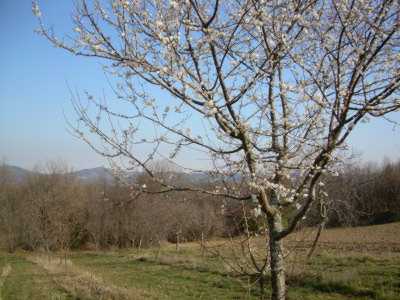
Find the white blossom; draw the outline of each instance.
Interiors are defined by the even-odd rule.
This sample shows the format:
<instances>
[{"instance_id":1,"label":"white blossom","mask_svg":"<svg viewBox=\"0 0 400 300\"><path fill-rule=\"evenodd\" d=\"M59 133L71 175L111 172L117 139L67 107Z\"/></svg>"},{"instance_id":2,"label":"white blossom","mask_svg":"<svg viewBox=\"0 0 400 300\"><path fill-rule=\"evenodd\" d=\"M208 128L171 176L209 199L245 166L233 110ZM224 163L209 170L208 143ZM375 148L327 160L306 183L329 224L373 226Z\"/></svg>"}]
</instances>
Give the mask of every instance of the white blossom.
<instances>
[{"instance_id":1,"label":"white blossom","mask_svg":"<svg viewBox=\"0 0 400 300\"><path fill-rule=\"evenodd\" d=\"M32 4L32 10L33 14L37 17L41 17L41 13L40 8L37 2L35 0Z\"/></svg>"}]
</instances>

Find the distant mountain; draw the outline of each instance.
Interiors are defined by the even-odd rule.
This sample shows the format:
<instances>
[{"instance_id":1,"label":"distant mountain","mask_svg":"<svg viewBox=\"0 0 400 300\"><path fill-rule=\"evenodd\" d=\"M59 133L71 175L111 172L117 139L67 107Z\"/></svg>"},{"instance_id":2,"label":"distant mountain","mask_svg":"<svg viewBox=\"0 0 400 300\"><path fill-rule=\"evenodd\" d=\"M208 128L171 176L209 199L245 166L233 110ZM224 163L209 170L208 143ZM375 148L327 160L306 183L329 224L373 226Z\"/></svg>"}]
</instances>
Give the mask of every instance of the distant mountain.
<instances>
[{"instance_id":1,"label":"distant mountain","mask_svg":"<svg viewBox=\"0 0 400 300\"><path fill-rule=\"evenodd\" d=\"M18 183L20 183L27 179L30 175L34 174L34 172L15 166L9 165L3 165L1 166L0 167L1 171L3 171L13 180ZM3 172L0 173L1 174L3 174Z\"/></svg>"},{"instance_id":2,"label":"distant mountain","mask_svg":"<svg viewBox=\"0 0 400 300\"><path fill-rule=\"evenodd\" d=\"M71 175L75 176L83 182L88 183L92 183L96 181L104 181L107 183L113 182L114 178L112 174L111 170L103 167L96 167L98 168L85 169L77 171L72 172ZM20 183L27 179L30 175L39 174L36 172L27 170L23 168L15 166L9 165L4 165L0 167L0 168L16 182Z\"/></svg>"},{"instance_id":3,"label":"distant mountain","mask_svg":"<svg viewBox=\"0 0 400 300\"><path fill-rule=\"evenodd\" d=\"M216 175L212 175L207 172L203 171L201 172L193 172L186 174L185 175L190 182L195 183L212 183L221 182L224 180L228 182L240 181L242 177L241 176L240 174L236 174L231 176L225 176L221 174Z\"/></svg>"},{"instance_id":4,"label":"distant mountain","mask_svg":"<svg viewBox=\"0 0 400 300\"><path fill-rule=\"evenodd\" d=\"M85 183L93 183L97 181L111 183L115 180L111 169L103 167L96 167L94 168L89 168L71 172L71 175L75 176L80 180ZM11 165L0 165L0 170L2 169L16 182L21 183L31 175L38 174L38 172L32 171L27 170L23 168ZM134 180L142 173L138 172L130 172L127 177L131 179ZM2 174L0 171L0 176Z\"/></svg>"},{"instance_id":5,"label":"distant mountain","mask_svg":"<svg viewBox=\"0 0 400 300\"><path fill-rule=\"evenodd\" d=\"M93 168L84 169L72 172L71 174L76 177L80 180L85 183L103 182L108 183L112 183L115 179L111 170L107 168L103 167L97 167ZM166 176L169 177L169 180L181 180L184 182L196 184L212 183L220 180L221 176L214 177L206 172L194 172L188 173L172 172ZM31 175L33 175L37 172L27 170L23 168L15 166L9 165L3 165L5 166L0 166L0 168L5 168L5 171L12 177L15 182L21 183ZM129 172L126 177L130 180L135 181L137 177L144 173L140 172L137 172Z\"/></svg>"},{"instance_id":6,"label":"distant mountain","mask_svg":"<svg viewBox=\"0 0 400 300\"><path fill-rule=\"evenodd\" d=\"M95 168L85 169L73 172L72 174L76 176L77 178L86 183L92 183L98 181L103 181L107 183L109 183L113 182L114 178L112 174L111 170L103 167L97 167Z\"/></svg>"}]
</instances>

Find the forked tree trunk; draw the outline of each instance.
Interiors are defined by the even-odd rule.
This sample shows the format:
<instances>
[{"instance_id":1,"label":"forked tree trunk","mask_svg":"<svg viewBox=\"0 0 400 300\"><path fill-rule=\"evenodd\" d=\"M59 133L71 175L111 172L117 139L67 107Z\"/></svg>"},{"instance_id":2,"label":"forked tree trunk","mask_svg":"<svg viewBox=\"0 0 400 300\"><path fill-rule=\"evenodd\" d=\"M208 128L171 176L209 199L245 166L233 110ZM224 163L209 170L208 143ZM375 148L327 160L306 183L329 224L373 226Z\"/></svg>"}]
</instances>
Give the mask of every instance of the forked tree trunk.
<instances>
[{"instance_id":1,"label":"forked tree trunk","mask_svg":"<svg viewBox=\"0 0 400 300\"><path fill-rule=\"evenodd\" d=\"M285 269L284 262L282 241L277 239L276 238L276 233L282 229L282 220L280 214L276 214L276 215L268 217L269 229L269 246L271 261L271 283L272 291L271 300L286 300L286 292Z\"/></svg>"}]
</instances>

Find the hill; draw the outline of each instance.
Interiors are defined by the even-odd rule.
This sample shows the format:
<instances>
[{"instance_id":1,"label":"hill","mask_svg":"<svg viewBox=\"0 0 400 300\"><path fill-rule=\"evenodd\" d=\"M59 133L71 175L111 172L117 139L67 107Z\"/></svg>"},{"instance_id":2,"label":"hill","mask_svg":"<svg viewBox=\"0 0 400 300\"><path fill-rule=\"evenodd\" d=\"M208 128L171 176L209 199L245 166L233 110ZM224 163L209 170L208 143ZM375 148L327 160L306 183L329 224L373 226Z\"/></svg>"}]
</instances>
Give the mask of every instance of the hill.
<instances>
[{"instance_id":1,"label":"hill","mask_svg":"<svg viewBox=\"0 0 400 300\"><path fill-rule=\"evenodd\" d=\"M34 172L15 166L9 165L2 165L4 166L0 166L1 174L6 174L13 180L18 183L20 183L27 179L30 175L34 174Z\"/></svg>"},{"instance_id":2,"label":"hill","mask_svg":"<svg viewBox=\"0 0 400 300\"><path fill-rule=\"evenodd\" d=\"M111 170L103 167L97 167L95 168L85 169L71 172L70 174L76 177L83 182L88 183L92 183L99 180L103 180L107 183L111 183L114 179ZM11 179L17 183L21 183L25 181L28 177L37 174L41 174L36 171L32 171L19 167L11 165L4 165L0 167L3 174L7 174Z\"/></svg>"},{"instance_id":3,"label":"hill","mask_svg":"<svg viewBox=\"0 0 400 300\"><path fill-rule=\"evenodd\" d=\"M85 183L93 183L97 181L108 183L108 184L113 182L115 178L111 169L107 168L100 166L102 167L89 168L71 172L70 174L76 177L80 180ZM2 171L9 175L16 183L21 183L25 180L30 176L38 173L39 172L29 170L19 167L11 165L4 165L0 167ZM212 181L210 175L205 172L194 172L190 173L176 172L171 172L171 178L179 178L186 181L188 183L199 184L208 182ZM143 174L142 172L137 172L133 171L126 173L127 178L129 178L134 182L137 178L137 177Z\"/></svg>"}]
</instances>

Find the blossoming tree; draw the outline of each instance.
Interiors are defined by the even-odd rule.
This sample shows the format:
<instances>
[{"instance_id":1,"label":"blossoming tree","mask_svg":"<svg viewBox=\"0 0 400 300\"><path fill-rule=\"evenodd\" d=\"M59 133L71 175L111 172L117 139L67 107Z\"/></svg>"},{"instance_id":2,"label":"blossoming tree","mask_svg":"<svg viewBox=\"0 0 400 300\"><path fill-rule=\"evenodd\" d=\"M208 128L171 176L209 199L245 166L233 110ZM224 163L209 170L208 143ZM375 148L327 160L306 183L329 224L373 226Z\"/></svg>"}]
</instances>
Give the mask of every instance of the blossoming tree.
<instances>
[{"instance_id":1,"label":"blossoming tree","mask_svg":"<svg viewBox=\"0 0 400 300\"><path fill-rule=\"evenodd\" d=\"M44 25L38 3L33 3L33 10L39 20L41 33L53 44L76 55L99 58L107 62L106 70L120 80L115 89L116 101L125 103L123 107L110 105L87 94L87 99L96 109L90 110L80 101L74 101L79 118L75 132L97 152L109 158L125 158L132 167L140 167L163 186L160 192L191 190L241 200L256 198L268 225L267 239L271 262L272 299L286 299L285 274L282 239L293 231L318 198L317 191L323 186L322 177L337 160L337 156L353 129L362 121L372 117L382 117L399 110L400 62L400 3L394 0L232 0L227 1L209 0L125 0L79 0L74 14L72 34L61 39ZM223 177L239 175L246 185L244 189L215 186L212 190L177 185L157 176L150 168L151 161L167 151L171 161L179 160L180 153L187 151L203 151L212 159L213 174ZM143 136L143 129L150 124L155 134ZM92 139L97 136L102 140L101 145ZM287 219L287 226L283 226L283 218ZM104 127L104 120L111 122Z\"/></svg>"}]
</instances>

